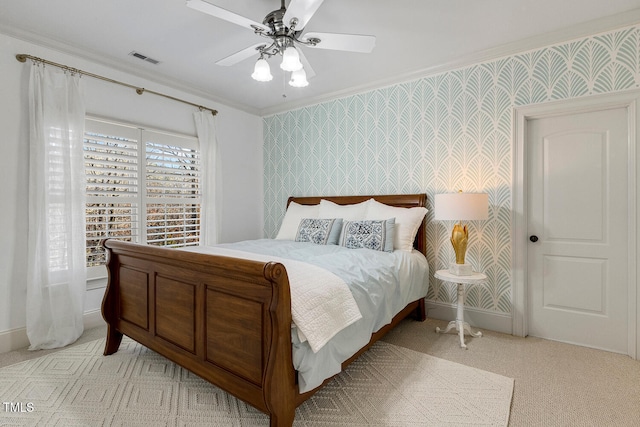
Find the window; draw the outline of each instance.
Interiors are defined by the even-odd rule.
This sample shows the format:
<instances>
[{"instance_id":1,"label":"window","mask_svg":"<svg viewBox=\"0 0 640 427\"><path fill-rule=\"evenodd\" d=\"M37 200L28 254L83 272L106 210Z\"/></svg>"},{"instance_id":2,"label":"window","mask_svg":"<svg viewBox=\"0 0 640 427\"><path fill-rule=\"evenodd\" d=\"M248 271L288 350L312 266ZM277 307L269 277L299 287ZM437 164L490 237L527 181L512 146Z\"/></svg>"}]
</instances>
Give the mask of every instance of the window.
<instances>
[{"instance_id":1,"label":"window","mask_svg":"<svg viewBox=\"0 0 640 427\"><path fill-rule=\"evenodd\" d=\"M100 247L100 241L105 238L116 238L139 243L175 247L198 245L200 230L200 162L197 138L189 136L174 134L87 117L85 125L84 151L87 182L86 237L87 267L98 267L105 264L105 253Z\"/></svg>"}]
</instances>

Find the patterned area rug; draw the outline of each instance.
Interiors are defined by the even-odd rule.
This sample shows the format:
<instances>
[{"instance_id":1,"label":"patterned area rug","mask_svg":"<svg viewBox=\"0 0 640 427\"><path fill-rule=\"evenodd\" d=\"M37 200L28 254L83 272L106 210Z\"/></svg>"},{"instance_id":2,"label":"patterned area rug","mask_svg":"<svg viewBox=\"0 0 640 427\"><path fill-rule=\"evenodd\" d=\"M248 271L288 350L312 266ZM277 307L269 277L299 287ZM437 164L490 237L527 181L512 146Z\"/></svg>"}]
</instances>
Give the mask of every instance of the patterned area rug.
<instances>
[{"instance_id":1,"label":"patterned area rug","mask_svg":"<svg viewBox=\"0 0 640 427\"><path fill-rule=\"evenodd\" d=\"M102 356L104 340L98 340L0 369L0 425L29 426L269 426L268 417L173 363L125 337L119 351L108 357ZM440 359L383 342L379 342L297 410L294 426L384 426L507 425L513 389L513 379Z\"/></svg>"}]
</instances>

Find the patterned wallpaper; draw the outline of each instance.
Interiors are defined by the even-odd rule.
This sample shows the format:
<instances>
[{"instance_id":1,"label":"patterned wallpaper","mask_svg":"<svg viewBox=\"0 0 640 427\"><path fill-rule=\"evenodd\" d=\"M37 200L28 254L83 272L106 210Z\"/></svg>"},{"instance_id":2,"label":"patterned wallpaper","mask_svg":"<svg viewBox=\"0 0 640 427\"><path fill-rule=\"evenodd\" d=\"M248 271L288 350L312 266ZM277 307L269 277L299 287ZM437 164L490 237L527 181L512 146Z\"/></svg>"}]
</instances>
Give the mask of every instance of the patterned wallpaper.
<instances>
[{"instance_id":1,"label":"patterned wallpaper","mask_svg":"<svg viewBox=\"0 0 640 427\"><path fill-rule=\"evenodd\" d=\"M454 256L449 240L452 223L433 221L432 201L435 194L457 191L489 193L489 221L471 221L467 262L488 275L488 283L468 288L466 302L468 306L501 313L511 313L511 208L513 107L640 87L640 27L634 26L474 65L400 84L264 118L264 141L265 235L272 238L277 232L289 195L331 195L409 193L426 192L430 203L427 228L428 258L431 269L429 301L455 302L455 286L434 280L433 271L447 267Z\"/></svg>"}]
</instances>

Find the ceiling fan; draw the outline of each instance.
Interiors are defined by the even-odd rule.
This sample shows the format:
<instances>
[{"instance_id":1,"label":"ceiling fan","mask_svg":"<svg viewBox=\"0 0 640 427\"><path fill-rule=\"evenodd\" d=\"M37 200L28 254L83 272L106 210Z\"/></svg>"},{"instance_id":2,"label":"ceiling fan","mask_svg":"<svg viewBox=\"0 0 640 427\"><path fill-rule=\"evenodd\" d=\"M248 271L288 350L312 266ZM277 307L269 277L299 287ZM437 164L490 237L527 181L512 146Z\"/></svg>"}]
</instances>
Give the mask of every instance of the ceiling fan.
<instances>
[{"instance_id":1,"label":"ceiling fan","mask_svg":"<svg viewBox=\"0 0 640 427\"><path fill-rule=\"evenodd\" d=\"M283 70L292 72L289 84L296 87L308 86L307 77L312 78L315 74L299 47L304 46L311 48L315 48L367 53L371 52L375 45L375 37L370 35L345 34L312 32L304 33L305 26L313 16L324 0L291 0L289 7L285 7L285 0L281 0L281 7L266 15L262 24L203 0L186 0L187 6L194 9L252 30L257 35L269 39L268 43L260 43L250 46L216 62L217 65L228 66L236 64L257 54L259 55L252 76L257 81L270 81L272 77L267 59L277 55L282 55L283 59L280 66Z\"/></svg>"}]
</instances>

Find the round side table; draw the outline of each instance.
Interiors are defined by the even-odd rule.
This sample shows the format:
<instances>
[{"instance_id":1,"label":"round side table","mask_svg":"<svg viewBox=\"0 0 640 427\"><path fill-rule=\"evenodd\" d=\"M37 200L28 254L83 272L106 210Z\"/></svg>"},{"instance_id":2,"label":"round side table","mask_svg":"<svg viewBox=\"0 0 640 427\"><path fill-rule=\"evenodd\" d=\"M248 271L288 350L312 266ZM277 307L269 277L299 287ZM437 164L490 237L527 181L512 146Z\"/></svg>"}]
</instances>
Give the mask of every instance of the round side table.
<instances>
[{"instance_id":1,"label":"round side table","mask_svg":"<svg viewBox=\"0 0 640 427\"><path fill-rule=\"evenodd\" d=\"M460 276L455 275L446 270L439 270L434 273L435 278L448 282L457 284L457 307L456 320L451 321L444 331L437 327L435 328L436 333L446 333L455 328L459 335L461 347L467 349L464 338L465 331L474 337L482 337L482 332L478 331L474 333L471 329L469 323L464 321L464 310L465 288L465 284L479 284L485 282L488 277L483 273L474 272L472 275Z\"/></svg>"}]
</instances>

